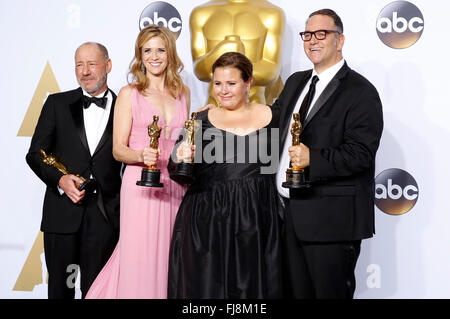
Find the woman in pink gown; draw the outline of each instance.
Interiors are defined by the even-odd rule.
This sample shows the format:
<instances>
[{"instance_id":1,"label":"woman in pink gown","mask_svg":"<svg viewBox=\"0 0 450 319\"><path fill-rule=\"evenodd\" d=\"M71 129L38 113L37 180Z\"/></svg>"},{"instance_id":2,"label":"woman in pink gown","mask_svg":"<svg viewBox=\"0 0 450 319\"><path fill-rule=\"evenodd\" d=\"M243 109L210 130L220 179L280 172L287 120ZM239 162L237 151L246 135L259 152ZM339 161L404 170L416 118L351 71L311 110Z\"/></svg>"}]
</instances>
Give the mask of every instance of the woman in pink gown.
<instances>
[{"instance_id":1,"label":"woman in pink gown","mask_svg":"<svg viewBox=\"0 0 450 319\"><path fill-rule=\"evenodd\" d=\"M186 189L170 179L167 169L168 160L175 142L189 114L189 90L183 83L179 74L183 66L176 52L175 39L171 32L163 27L151 25L141 30L136 41L135 57L130 70L133 80L131 84L122 88L117 98L114 117L113 148L114 157L127 165L122 179L120 215L120 236L119 241L111 257L90 288L86 298L147 298L158 299L167 297L168 257L173 226L179 206ZM154 165L162 171L160 180L165 186L161 188L137 186L136 182L141 179L141 169L149 165ZM158 151L149 147L148 125L152 123L154 114L159 116L158 124L161 128Z\"/></svg>"}]
</instances>

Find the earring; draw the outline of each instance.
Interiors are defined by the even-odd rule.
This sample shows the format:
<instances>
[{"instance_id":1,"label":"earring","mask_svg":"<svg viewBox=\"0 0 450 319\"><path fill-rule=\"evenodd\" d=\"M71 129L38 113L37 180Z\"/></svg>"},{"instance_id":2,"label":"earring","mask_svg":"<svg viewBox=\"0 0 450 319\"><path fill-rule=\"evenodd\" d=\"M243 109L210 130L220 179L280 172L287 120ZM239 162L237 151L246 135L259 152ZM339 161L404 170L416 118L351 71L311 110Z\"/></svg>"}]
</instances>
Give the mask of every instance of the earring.
<instances>
[{"instance_id":1,"label":"earring","mask_svg":"<svg viewBox=\"0 0 450 319\"><path fill-rule=\"evenodd\" d=\"M141 61L141 65L140 68L143 73L146 74L146 69L143 63Z\"/></svg>"}]
</instances>

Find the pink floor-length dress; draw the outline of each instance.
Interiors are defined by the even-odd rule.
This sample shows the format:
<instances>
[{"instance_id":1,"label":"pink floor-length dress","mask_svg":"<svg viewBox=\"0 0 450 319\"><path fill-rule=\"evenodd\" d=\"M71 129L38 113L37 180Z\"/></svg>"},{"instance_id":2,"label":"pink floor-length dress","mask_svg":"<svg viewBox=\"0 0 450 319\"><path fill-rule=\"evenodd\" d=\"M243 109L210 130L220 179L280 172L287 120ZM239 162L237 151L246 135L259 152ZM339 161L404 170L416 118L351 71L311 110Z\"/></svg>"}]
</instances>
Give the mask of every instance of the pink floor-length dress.
<instances>
[{"instance_id":1,"label":"pink floor-length dress","mask_svg":"<svg viewBox=\"0 0 450 319\"><path fill-rule=\"evenodd\" d=\"M132 99L132 126L129 141L129 148L136 150L141 150L149 145L148 126L153 120L153 115L159 115L158 125L162 127L159 143L160 153L157 166L161 171L160 181L164 184L164 188L157 188L137 186L135 182L141 179L142 165L127 165L122 179L120 215L120 237L117 245L110 259L99 274L88 292L86 298L105 298L109 299L118 298L149 298L156 299L167 298L168 260L171 236L177 211L186 189L170 179L167 167L169 156L187 117L186 101L184 96L176 100L175 110L171 123L166 123L155 107L139 93L137 89L133 88ZM166 138L166 124L170 127L169 138Z\"/></svg>"}]
</instances>

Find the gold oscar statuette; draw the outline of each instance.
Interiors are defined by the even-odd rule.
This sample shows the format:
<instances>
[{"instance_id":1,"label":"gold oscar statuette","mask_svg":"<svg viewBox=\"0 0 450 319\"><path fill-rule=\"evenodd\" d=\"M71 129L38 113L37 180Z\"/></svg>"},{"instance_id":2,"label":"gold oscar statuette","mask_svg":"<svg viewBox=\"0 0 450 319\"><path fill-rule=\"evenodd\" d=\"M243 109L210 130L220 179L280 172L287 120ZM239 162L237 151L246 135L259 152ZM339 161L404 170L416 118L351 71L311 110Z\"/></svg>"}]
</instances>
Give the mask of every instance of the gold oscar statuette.
<instances>
[{"instance_id":1,"label":"gold oscar statuette","mask_svg":"<svg viewBox=\"0 0 450 319\"><path fill-rule=\"evenodd\" d=\"M141 176L141 180L135 183L140 186L155 187L163 187L163 185L160 181L160 170L153 165L149 165L149 166L142 169ZM159 138L161 133L161 128L158 124L159 117L154 114L152 123L148 127L148 133L150 140L149 147L153 149L158 149L159 142Z\"/></svg>"},{"instance_id":2,"label":"gold oscar statuette","mask_svg":"<svg viewBox=\"0 0 450 319\"><path fill-rule=\"evenodd\" d=\"M283 38L285 26L285 15L282 9L266 0L210 0L194 8L190 14L191 48L194 65L194 73L199 80L210 83L209 88L208 104L218 104L214 97L212 81L212 65L221 55L227 52L238 52L243 54L253 63L253 84L249 93L249 101L253 103L272 104L274 98L277 98L283 87L282 81L280 76Z\"/></svg>"},{"instance_id":3,"label":"gold oscar statuette","mask_svg":"<svg viewBox=\"0 0 450 319\"><path fill-rule=\"evenodd\" d=\"M192 184L194 180L193 172L194 166L192 159L184 159L177 164L175 171L170 174L170 178L175 181L182 184ZM194 138L195 134L198 129L197 125L196 125L195 121L197 117L197 112L192 112L190 120L185 121L184 131L185 133L185 138L183 142L190 146L194 145Z\"/></svg>"},{"instance_id":4,"label":"gold oscar statuette","mask_svg":"<svg viewBox=\"0 0 450 319\"><path fill-rule=\"evenodd\" d=\"M282 183L282 187L287 188L301 189L304 188L310 188L311 186L310 182L306 180L304 169L303 167L292 166L286 170L286 181ZM294 121L292 125L290 130L292 137L292 146L299 146L301 142L300 141L300 137L302 130L302 126L300 121L300 117L299 113L294 113L293 116Z\"/></svg>"},{"instance_id":5,"label":"gold oscar statuette","mask_svg":"<svg viewBox=\"0 0 450 319\"><path fill-rule=\"evenodd\" d=\"M42 157L42 162L47 165L55 168L59 171L65 175L71 175L71 174L65 166L65 165L60 162L56 156L49 154L48 154L42 149L40 149L40 153ZM90 194L91 193L95 190L96 186L96 181L93 179L87 179L80 175L76 174L75 176L79 177L83 182L81 184L77 185L76 185L79 191L86 190L86 193Z\"/></svg>"}]
</instances>

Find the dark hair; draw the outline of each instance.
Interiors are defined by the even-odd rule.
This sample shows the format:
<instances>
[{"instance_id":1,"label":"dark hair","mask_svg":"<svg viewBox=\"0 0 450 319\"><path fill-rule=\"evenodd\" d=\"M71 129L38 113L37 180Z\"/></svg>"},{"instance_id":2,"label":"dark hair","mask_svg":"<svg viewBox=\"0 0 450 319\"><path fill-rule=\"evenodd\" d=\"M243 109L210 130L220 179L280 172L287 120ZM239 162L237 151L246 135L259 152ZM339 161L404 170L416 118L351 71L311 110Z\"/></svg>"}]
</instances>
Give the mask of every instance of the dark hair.
<instances>
[{"instance_id":1,"label":"dark hair","mask_svg":"<svg viewBox=\"0 0 450 319\"><path fill-rule=\"evenodd\" d=\"M336 13L336 12L330 9L322 9L314 12L309 15L308 19L316 15L324 15L332 18L336 27L337 27L339 32L342 33L343 33L343 24L341 19Z\"/></svg>"},{"instance_id":2,"label":"dark hair","mask_svg":"<svg viewBox=\"0 0 450 319\"><path fill-rule=\"evenodd\" d=\"M219 67L232 67L238 69L244 82L247 82L252 76L253 66L250 60L244 55L238 52L228 52L221 55L214 63L212 67L212 73L214 73L215 69Z\"/></svg>"}]
</instances>

